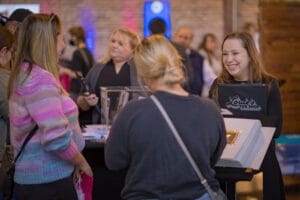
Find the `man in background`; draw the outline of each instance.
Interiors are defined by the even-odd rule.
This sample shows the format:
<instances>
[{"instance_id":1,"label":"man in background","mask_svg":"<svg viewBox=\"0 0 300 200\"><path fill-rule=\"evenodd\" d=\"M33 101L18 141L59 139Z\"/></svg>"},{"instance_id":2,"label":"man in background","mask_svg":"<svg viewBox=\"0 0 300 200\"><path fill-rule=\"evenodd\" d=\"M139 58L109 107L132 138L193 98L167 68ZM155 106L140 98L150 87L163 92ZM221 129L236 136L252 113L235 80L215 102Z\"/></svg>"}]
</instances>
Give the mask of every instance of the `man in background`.
<instances>
[{"instance_id":1,"label":"man in background","mask_svg":"<svg viewBox=\"0 0 300 200\"><path fill-rule=\"evenodd\" d=\"M197 52L190 47L193 39L193 33L191 29L186 27L180 27L175 33L174 42L184 47L185 48L185 52L190 60L193 73L193 76L191 82L191 89L194 94L201 95L203 84L203 57Z\"/></svg>"},{"instance_id":2,"label":"man in background","mask_svg":"<svg viewBox=\"0 0 300 200\"><path fill-rule=\"evenodd\" d=\"M185 49L183 46L172 41L170 41L176 49L181 57L183 65L184 65L186 78L186 82L183 87L184 87L185 91L186 89L189 93L196 94L200 95L199 94L198 92L193 90L192 88L193 80L194 79L193 76L194 75L190 60L188 56L185 51ZM166 29L166 25L164 21L162 19L158 18L154 18L150 23L149 27L152 35L155 34L165 35Z\"/></svg>"}]
</instances>

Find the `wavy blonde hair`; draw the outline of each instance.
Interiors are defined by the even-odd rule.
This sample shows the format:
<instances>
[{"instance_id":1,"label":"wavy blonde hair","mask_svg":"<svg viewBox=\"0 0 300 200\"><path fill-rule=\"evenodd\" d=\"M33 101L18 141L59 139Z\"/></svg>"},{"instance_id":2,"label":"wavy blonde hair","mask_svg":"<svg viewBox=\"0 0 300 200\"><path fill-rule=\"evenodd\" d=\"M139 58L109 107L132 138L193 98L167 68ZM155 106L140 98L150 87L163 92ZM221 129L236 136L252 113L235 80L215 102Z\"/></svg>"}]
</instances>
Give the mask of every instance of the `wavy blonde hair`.
<instances>
[{"instance_id":1,"label":"wavy blonde hair","mask_svg":"<svg viewBox=\"0 0 300 200\"><path fill-rule=\"evenodd\" d=\"M163 77L163 82L167 85L171 85L179 83L180 84L185 82L185 78L183 66L181 59L177 51L173 45L163 36L159 35L155 35L143 40L137 47L134 57L134 61L136 65L137 73L144 79L152 80L156 80Z\"/></svg>"},{"instance_id":2,"label":"wavy blonde hair","mask_svg":"<svg viewBox=\"0 0 300 200\"><path fill-rule=\"evenodd\" d=\"M129 40L130 47L134 50L139 43L140 43L140 39L137 33L132 30L128 28L119 28L115 30L114 30L110 36L109 42L111 42L113 36L117 33L118 33L122 36L120 37L127 37ZM109 62L112 59L110 54L110 50L108 47L107 50L103 57L100 61L100 62L105 64Z\"/></svg>"},{"instance_id":3,"label":"wavy blonde hair","mask_svg":"<svg viewBox=\"0 0 300 200\"><path fill-rule=\"evenodd\" d=\"M25 81L30 73L32 69L33 64L39 66L49 72L53 74L59 84L59 79L57 47L57 37L60 33L61 29L61 24L59 19L57 15L51 14L52 15L44 14L32 14L25 19L20 27L18 34L17 43L18 45L16 51L15 57L11 74L9 82L8 91L8 95L12 93L13 84L19 76L20 71L22 63L26 61L30 63L27 73L23 81ZM61 90L64 94L65 92L61 86Z\"/></svg>"}]
</instances>

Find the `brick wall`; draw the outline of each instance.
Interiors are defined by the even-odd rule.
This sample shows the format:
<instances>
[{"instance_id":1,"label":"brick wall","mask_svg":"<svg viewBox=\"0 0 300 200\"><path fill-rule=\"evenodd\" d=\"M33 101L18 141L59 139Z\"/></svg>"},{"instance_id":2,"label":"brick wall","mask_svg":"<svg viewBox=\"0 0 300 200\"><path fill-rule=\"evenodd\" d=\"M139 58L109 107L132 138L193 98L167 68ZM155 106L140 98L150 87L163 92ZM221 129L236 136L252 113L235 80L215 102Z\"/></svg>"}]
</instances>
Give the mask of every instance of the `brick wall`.
<instances>
[{"instance_id":1,"label":"brick wall","mask_svg":"<svg viewBox=\"0 0 300 200\"><path fill-rule=\"evenodd\" d=\"M244 23L251 22L257 25L258 27L258 18L259 10L258 8L259 0L241 0L239 1L238 2L238 7L239 11L238 14L238 20L239 18L237 25L240 30L244 24Z\"/></svg>"},{"instance_id":2,"label":"brick wall","mask_svg":"<svg viewBox=\"0 0 300 200\"><path fill-rule=\"evenodd\" d=\"M96 59L99 59L105 50L110 33L119 26L129 26L138 32L142 37L143 23L143 0L57 0L0 0L0 3L39 3L41 6L41 12L49 13L53 12L59 15L63 23L65 31L70 27L74 25L81 25L86 24L90 25L95 34L95 46L94 50ZM209 1L205 0L170 0L172 13L172 26L174 31L181 26L189 26L194 30L195 36L193 46L196 47L200 41L203 35L207 32L214 32L221 43L224 33L224 15L223 4L224 0L213 0ZM251 21L256 23L258 6L258 0L237 0L238 4L238 27L245 21Z\"/></svg>"},{"instance_id":3,"label":"brick wall","mask_svg":"<svg viewBox=\"0 0 300 200\"><path fill-rule=\"evenodd\" d=\"M41 12L48 13L52 12L59 15L64 26L65 32L70 27L74 25L89 25L95 33L95 49L94 47L95 56L98 60L104 54L110 33L115 29L121 26L128 26L137 31L142 37L143 33L143 6L144 0L39 0L0 0L0 3L39 3L41 6ZM245 22L251 22L258 25L259 7L259 2L273 2L278 0L214 0L170 0L171 6L172 18L171 16L173 32L181 26L187 26L192 28L195 34L193 46L197 47L203 35L208 32L215 33L221 43L224 36L225 25L228 32L227 26L232 24L234 20L232 22L224 20L225 18L229 20L236 15L236 26L239 31ZM290 130L287 129L288 125L284 123L284 132L300 131L297 125ZM288 99L294 99L286 96L284 91L282 91L285 111ZM236 13L232 13L231 7L236 2ZM273 68L268 67L268 71L274 72ZM285 120L288 114L285 112ZM264 31L263 26L260 31ZM293 1L300 1L300 0L290 0Z\"/></svg>"},{"instance_id":4,"label":"brick wall","mask_svg":"<svg viewBox=\"0 0 300 200\"><path fill-rule=\"evenodd\" d=\"M300 31L300 2L273 2L269 2L267 3L262 3L260 7L260 16L259 18L261 30L261 52L266 69L278 78L284 80L285 84L281 88L281 93L283 105L283 133L300 133L300 124L299 126L300 117L299 113L300 107L300 39Z\"/></svg>"}]
</instances>

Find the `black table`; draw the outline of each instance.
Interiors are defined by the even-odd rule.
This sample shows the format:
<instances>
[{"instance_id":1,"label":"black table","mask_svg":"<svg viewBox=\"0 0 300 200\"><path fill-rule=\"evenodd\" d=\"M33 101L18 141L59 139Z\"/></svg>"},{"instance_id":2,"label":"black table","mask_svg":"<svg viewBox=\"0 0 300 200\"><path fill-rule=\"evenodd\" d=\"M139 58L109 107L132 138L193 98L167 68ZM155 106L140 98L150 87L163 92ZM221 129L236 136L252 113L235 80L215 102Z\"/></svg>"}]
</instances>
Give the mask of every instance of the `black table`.
<instances>
[{"instance_id":1,"label":"black table","mask_svg":"<svg viewBox=\"0 0 300 200\"><path fill-rule=\"evenodd\" d=\"M104 145L103 141L94 142L90 141L86 141L86 147L83 151L83 154L91 166L94 173L94 178L93 199L97 200L100 199L111 199L116 200L121 199L120 194L124 184L126 174L126 170L118 171L114 171L108 170L105 164L104 157ZM260 171L247 168L241 168L219 167L215 167L216 177L219 181L222 189L227 196L229 200L236 200L236 183L239 181L250 181L256 173Z\"/></svg>"}]
</instances>

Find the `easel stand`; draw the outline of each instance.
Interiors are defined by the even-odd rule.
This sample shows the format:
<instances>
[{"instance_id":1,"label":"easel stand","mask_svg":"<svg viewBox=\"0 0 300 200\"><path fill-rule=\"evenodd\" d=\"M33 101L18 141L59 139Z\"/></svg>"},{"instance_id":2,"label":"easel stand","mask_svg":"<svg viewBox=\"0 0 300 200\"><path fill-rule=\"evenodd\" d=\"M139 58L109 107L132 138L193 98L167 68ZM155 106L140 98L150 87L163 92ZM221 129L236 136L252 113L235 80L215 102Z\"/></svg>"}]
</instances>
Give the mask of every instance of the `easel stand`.
<instances>
[{"instance_id":1,"label":"easel stand","mask_svg":"<svg viewBox=\"0 0 300 200\"><path fill-rule=\"evenodd\" d=\"M251 181L254 175L260 172L259 170L255 170L248 168L239 168L221 167L217 167L215 168L216 172L216 177L219 181L222 189L227 196L228 200L236 200L236 183L239 181Z\"/></svg>"}]
</instances>

